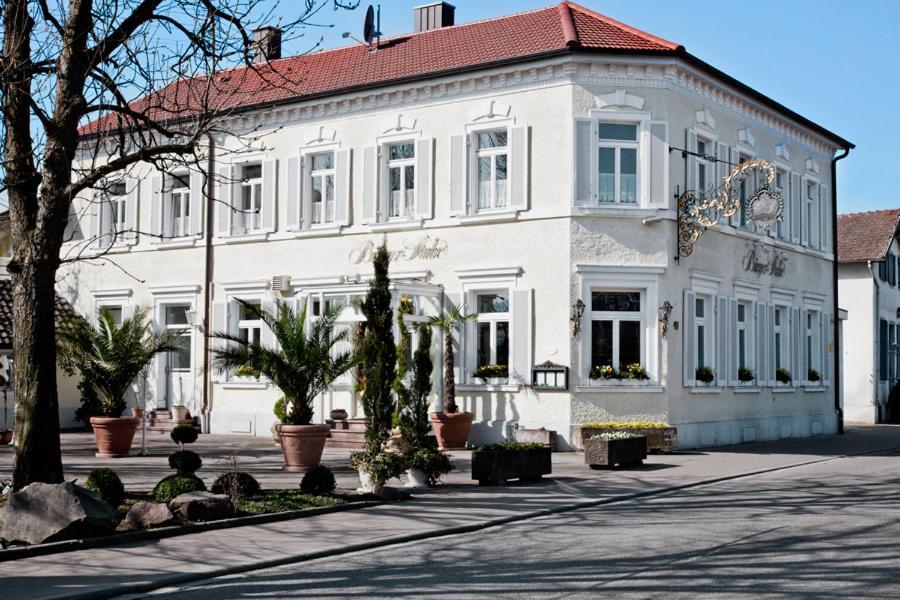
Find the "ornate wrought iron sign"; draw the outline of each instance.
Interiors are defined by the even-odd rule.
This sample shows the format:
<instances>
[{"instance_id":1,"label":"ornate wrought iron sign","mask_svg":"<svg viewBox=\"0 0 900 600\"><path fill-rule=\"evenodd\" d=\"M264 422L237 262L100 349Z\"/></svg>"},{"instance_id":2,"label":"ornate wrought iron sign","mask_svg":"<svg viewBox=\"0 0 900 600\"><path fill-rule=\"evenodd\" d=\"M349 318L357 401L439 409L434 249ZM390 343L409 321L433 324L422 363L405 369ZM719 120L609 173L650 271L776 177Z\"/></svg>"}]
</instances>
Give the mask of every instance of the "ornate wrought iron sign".
<instances>
[{"instance_id":1,"label":"ornate wrought iron sign","mask_svg":"<svg viewBox=\"0 0 900 600\"><path fill-rule=\"evenodd\" d=\"M692 254L695 243L708 228L716 225L722 217L732 217L741 207L741 186L751 178L762 176L765 180L762 186L753 191L745 207L747 219L761 229L768 230L781 220L783 209L783 201L779 192L772 187L776 175L775 168L765 160L750 160L737 165L710 198L705 198L703 194L692 190L687 190L678 197L678 248L679 256L688 256Z\"/></svg>"}]
</instances>

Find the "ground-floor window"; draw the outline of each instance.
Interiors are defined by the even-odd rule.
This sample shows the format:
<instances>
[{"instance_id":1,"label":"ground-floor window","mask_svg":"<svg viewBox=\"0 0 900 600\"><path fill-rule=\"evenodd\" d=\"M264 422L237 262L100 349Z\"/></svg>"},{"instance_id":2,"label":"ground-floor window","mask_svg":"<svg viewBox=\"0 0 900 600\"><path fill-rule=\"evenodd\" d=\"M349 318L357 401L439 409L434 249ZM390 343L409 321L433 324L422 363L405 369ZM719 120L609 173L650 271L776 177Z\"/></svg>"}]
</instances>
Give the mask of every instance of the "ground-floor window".
<instances>
[{"instance_id":1,"label":"ground-floor window","mask_svg":"<svg viewBox=\"0 0 900 600\"><path fill-rule=\"evenodd\" d=\"M263 323L250 307L254 307L257 311L261 310L261 302L257 300L248 300L246 304L240 302L236 303L237 317L237 335L246 342L252 344L259 344L261 341L261 336Z\"/></svg>"},{"instance_id":2,"label":"ground-floor window","mask_svg":"<svg viewBox=\"0 0 900 600\"><path fill-rule=\"evenodd\" d=\"M774 353L773 360L776 371L780 369L790 370L789 344L788 324L789 320L787 315L789 308L781 306L776 306L773 313L774 317L773 330L774 328Z\"/></svg>"},{"instance_id":3,"label":"ground-floor window","mask_svg":"<svg viewBox=\"0 0 900 600\"><path fill-rule=\"evenodd\" d=\"M596 290L591 293L590 333L591 337L591 361L592 373L604 368L622 371L630 365L645 365L642 340L644 327L641 291Z\"/></svg>"},{"instance_id":4,"label":"ground-floor window","mask_svg":"<svg viewBox=\"0 0 900 600\"><path fill-rule=\"evenodd\" d=\"M694 301L694 338L695 342L694 349L694 356L696 368L698 371L702 369L712 369L714 360L712 349L712 325L713 321L712 316L712 297L697 295Z\"/></svg>"},{"instance_id":5,"label":"ground-floor window","mask_svg":"<svg viewBox=\"0 0 900 600\"><path fill-rule=\"evenodd\" d=\"M821 351L820 328L819 321L821 317L821 312L811 310L806 312L805 335L806 359L806 380L812 382L819 381L821 376Z\"/></svg>"},{"instance_id":6,"label":"ground-floor window","mask_svg":"<svg viewBox=\"0 0 900 600\"><path fill-rule=\"evenodd\" d=\"M748 302L738 302L736 306L736 324L737 364L737 374L740 379L741 370L752 370L753 366L753 358L754 353L752 332L753 314L753 305Z\"/></svg>"},{"instance_id":7,"label":"ground-floor window","mask_svg":"<svg viewBox=\"0 0 900 600\"><path fill-rule=\"evenodd\" d=\"M476 310L476 349L476 376L486 368L495 367L501 377L504 367L508 372L510 352L510 314L509 295L507 290L499 290L486 293L477 293L475 302Z\"/></svg>"}]
</instances>

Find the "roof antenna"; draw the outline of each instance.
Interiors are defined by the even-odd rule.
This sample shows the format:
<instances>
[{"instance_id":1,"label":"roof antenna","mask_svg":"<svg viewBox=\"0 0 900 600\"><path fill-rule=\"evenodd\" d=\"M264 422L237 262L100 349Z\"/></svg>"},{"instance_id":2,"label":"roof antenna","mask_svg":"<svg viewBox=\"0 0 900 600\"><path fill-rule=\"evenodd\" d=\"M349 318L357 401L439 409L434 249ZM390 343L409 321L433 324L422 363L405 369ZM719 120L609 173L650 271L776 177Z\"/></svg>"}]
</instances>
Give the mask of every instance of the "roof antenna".
<instances>
[{"instance_id":1,"label":"roof antenna","mask_svg":"<svg viewBox=\"0 0 900 600\"><path fill-rule=\"evenodd\" d=\"M341 35L344 39L349 38L361 44L368 46L372 46L372 40L375 39L375 48L371 49L374 51L377 50L380 44L380 40L382 33L380 30L380 5L378 5L377 10L371 5L369 5L365 16L363 30L363 40L359 40L349 32L345 32Z\"/></svg>"}]
</instances>

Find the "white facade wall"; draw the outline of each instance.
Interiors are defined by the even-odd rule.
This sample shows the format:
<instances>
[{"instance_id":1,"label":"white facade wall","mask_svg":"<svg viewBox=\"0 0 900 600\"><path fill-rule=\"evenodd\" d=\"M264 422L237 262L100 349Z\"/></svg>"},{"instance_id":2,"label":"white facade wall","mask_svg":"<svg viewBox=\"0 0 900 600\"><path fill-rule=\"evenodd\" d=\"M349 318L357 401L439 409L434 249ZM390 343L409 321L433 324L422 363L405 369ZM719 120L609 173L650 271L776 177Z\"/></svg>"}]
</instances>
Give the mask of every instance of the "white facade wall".
<instances>
[{"instance_id":1,"label":"white facade wall","mask_svg":"<svg viewBox=\"0 0 900 600\"><path fill-rule=\"evenodd\" d=\"M437 310L441 294L473 311L475 291L504 289L512 303L511 369L525 366L507 382L486 385L473 377L473 328L464 335L458 391L463 408L477 413L470 442L502 439L514 425L557 429L566 445L576 445L578 424L608 418L664 419L678 426L681 446L690 447L815 434L835 430L834 394L826 371L820 383L797 378L788 386L775 386L773 371L755 385L737 385L724 368L722 385L698 386L687 380L682 363L685 290L710 291L724 298L822 311L822 329L833 308L831 236L827 233L820 249L723 224L700 237L693 255L675 261L677 229L674 194L685 187L685 160L650 139L665 130L670 144L682 148L689 129L748 154L779 162L786 172L827 183L833 146L822 138L671 61L577 57L559 59L419 84L417 88L380 90L258 114L239 124L259 131L259 147L250 157L276 161L276 213L270 232L251 236L215 238L214 297L217 307L235 297L272 301L271 277L289 274L297 297L323 292L363 293L371 266L357 260L362 247L385 240L392 251L406 250L390 267L400 293L422 294L425 313ZM121 269L96 261L67 266L59 289L84 313L92 314L104 303L149 307L160 323L166 303L190 304L202 313L204 249L199 238L160 244L141 234L136 242L108 255ZM486 126L527 127L526 202L520 209L466 216L452 215L451 149L454 137ZM624 119L642 124L638 206L582 206L577 199L576 119ZM579 338L572 336L571 307L579 298L589 305L592 289L641 290L643 364L651 378L644 384L590 380L590 305ZM410 139L432 148L433 203L422 218L406 223L367 223L365 149L385 139ZM346 227L289 231L288 165L305 150L318 147L349 151L351 183ZM272 404L280 394L265 383L224 381L216 375L210 407L212 432L270 434ZM551 392L530 388L530 366L548 360L571 367L569 391ZM786 259L782 275L748 273L742 261L754 242ZM153 227L151 173L139 174L137 222L142 232ZM201 395L202 336L195 326L192 337L190 391L196 413ZM339 386L317 405L317 420L338 406L356 412L349 386ZM165 403L166 379L159 364L147 386L151 402ZM666 301L673 305L666 337L659 335L656 309ZM821 333L821 370L833 360L828 334ZM222 164L243 157L218 150ZM410 249L422 245L436 251L423 255ZM227 139L224 148L238 152L236 141ZM776 143L790 149L787 154L776 151Z\"/></svg>"}]
</instances>

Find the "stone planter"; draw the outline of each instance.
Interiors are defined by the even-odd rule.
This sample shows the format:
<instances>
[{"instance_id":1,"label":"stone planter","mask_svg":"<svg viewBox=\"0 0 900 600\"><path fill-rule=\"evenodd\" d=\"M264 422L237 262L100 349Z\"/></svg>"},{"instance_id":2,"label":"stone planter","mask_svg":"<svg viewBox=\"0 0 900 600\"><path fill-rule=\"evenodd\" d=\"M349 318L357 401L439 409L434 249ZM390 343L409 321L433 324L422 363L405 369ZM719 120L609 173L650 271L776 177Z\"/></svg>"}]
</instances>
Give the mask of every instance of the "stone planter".
<instances>
[{"instance_id":1,"label":"stone planter","mask_svg":"<svg viewBox=\"0 0 900 600\"><path fill-rule=\"evenodd\" d=\"M593 468L598 467L612 468L616 465L640 465L647 456L647 438L642 436L616 440L588 439L584 441L584 462Z\"/></svg>"},{"instance_id":2,"label":"stone planter","mask_svg":"<svg viewBox=\"0 0 900 600\"><path fill-rule=\"evenodd\" d=\"M548 447L539 449L504 451L473 451L471 461L472 479L478 481L480 485L497 485L511 479L517 479L521 481L535 481L552 472L551 451Z\"/></svg>"},{"instance_id":3,"label":"stone planter","mask_svg":"<svg viewBox=\"0 0 900 600\"><path fill-rule=\"evenodd\" d=\"M10 445L13 435L13 431L8 429L3 429L5 430L0 430L0 446Z\"/></svg>"},{"instance_id":4,"label":"stone planter","mask_svg":"<svg viewBox=\"0 0 900 600\"><path fill-rule=\"evenodd\" d=\"M106 417L91 417L90 422L93 429L98 450L95 456L101 458L119 458L128 456L139 421L132 417L120 417L116 418Z\"/></svg>"},{"instance_id":5,"label":"stone planter","mask_svg":"<svg viewBox=\"0 0 900 600\"><path fill-rule=\"evenodd\" d=\"M188 411L187 407L179 405L171 407L170 412L173 420L178 421L187 420Z\"/></svg>"},{"instance_id":6,"label":"stone planter","mask_svg":"<svg viewBox=\"0 0 900 600\"><path fill-rule=\"evenodd\" d=\"M428 475L424 470L414 467L406 471L408 481L405 487L413 488L420 487L427 487L428 483Z\"/></svg>"},{"instance_id":7,"label":"stone planter","mask_svg":"<svg viewBox=\"0 0 900 600\"><path fill-rule=\"evenodd\" d=\"M448 413L442 412L440 413L431 413L429 416L440 449L456 449L465 448L474 415L468 412Z\"/></svg>"},{"instance_id":8,"label":"stone planter","mask_svg":"<svg viewBox=\"0 0 900 600\"><path fill-rule=\"evenodd\" d=\"M291 425L281 424L276 426L276 431L279 435L285 460L284 470L291 472L305 472L319 465L329 429L328 425Z\"/></svg>"},{"instance_id":9,"label":"stone planter","mask_svg":"<svg viewBox=\"0 0 900 600\"><path fill-rule=\"evenodd\" d=\"M673 451L677 446L677 428L673 427L641 428L616 428L599 427L595 428L581 428L581 435L582 447L586 448L587 440L598 434L619 431L624 431L637 436L642 436L646 438L646 443L648 451L652 452L657 451Z\"/></svg>"},{"instance_id":10,"label":"stone planter","mask_svg":"<svg viewBox=\"0 0 900 600\"><path fill-rule=\"evenodd\" d=\"M357 491L364 493L369 493L379 495L381 494L384 488L384 482L375 481L369 473L363 469L359 469L358 471L360 482L360 487Z\"/></svg>"}]
</instances>

